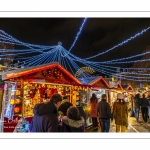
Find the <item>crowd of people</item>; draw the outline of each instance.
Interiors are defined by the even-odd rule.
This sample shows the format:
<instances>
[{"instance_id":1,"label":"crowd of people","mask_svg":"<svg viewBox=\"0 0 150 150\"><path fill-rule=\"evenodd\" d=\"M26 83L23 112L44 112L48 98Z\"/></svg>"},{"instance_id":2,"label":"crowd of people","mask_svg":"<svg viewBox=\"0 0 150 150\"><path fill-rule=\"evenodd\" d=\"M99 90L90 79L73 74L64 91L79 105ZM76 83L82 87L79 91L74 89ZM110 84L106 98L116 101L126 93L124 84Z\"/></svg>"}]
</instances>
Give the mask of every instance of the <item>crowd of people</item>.
<instances>
[{"instance_id":1,"label":"crowd of people","mask_svg":"<svg viewBox=\"0 0 150 150\"><path fill-rule=\"evenodd\" d=\"M85 119L82 117L81 116L79 111L77 107L72 106L67 97L61 98L63 97L59 94L54 94L48 102L46 103L37 104L34 108L34 115L30 128L30 132L85 132Z\"/></svg>"},{"instance_id":2,"label":"crowd of people","mask_svg":"<svg viewBox=\"0 0 150 150\"><path fill-rule=\"evenodd\" d=\"M49 102L45 103L37 104L34 108L34 116L30 127L30 131L33 132L86 132L85 125L85 119L84 115L80 112L78 108L73 106L69 101L68 97L66 96L63 97L59 94L54 94L51 98ZM101 132L109 132L111 123L114 119L114 121L116 125L116 132L126 132L126 130L129 124L128 115L128 103L129 102L124 99L126 98L123 93L118 93L117 96L116 100L113 105L113 108L111 109L110 105L107 100L107 95L105 94L102 95L100 102L98 102L98 100L95 94L93 93L90 99L90 110L89 114L92 119L93 131L95 131L99 129L97 128L101 128ZM132 111L134 112L135 116L137 122L141 122L139 120L139 113L141 109L143 120L147 123L148 123L148 119L150 115L150 96L146 97L144 93L141 98L140 93L138 93L132 97Z\"/></svg>"},{"instance_id":3,"label":"crowd of people","mask_svg":"<svg viewBox=\"0 0 150 150\"><path fill-rule=\"evenodd\" d=\"M93 101L92 99L94 96L96 100L97 99L95 94L93 92L92 97L90 100L91 107L91 111L90 115L92 118L93 124L93 130L95 130L95 120L93 119L96 118L96 119L98 118L100 124L101 132L109 132L110 128L110 123L115 119L116 128L116 132L125 132L128 125L128 105L126 101L125 103L124 96L122 93L118 93L117 96L117 98L113 105L113 109L111 111L111 108L108 102L107 103L107 98L106 94L103 94L101 98L101 100L98 104L97 100ZM93 115L93 111L95 114L96 115ZM96 103L94 106L93 103ZM98 127L97 125L97 129L98 131ZM93 117L94 116L94 118Z\"/></svg>"},{"instance_id":4,"label":"crowd of people","mask_svg":"<svg viewBox=\"0 0 150 150\"><path fill-rule=\"evenodd\" d=\"M144 94L144 93L142 94L138 93L134 95L133 98L133 107L132 111L134 112L134 116L135 116L137 122L140 123L139 119L139 115L140 109L142 113L142 117L145 123L148 123L148 119L150 116L150 95L148 94Z\"/></svg>"}]
</instances>

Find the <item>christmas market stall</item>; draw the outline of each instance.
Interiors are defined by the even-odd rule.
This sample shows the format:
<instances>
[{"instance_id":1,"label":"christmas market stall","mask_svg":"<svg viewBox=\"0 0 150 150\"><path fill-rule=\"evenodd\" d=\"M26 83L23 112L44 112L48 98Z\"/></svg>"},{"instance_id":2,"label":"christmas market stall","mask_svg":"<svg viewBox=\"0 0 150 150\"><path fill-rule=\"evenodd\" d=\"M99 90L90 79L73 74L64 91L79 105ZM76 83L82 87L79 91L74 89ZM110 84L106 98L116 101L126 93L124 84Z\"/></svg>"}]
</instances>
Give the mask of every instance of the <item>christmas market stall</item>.
<instances>
[{"instance_id":1,"label":"christmas market stall","mask_svg":"<svg viewBox=\"0 0 150 150\"><path fill-rule=\"evenodd\" d=\"M125 85L122 85L122 86L124 90L124 98L127 103L128 101L128 108L130 111L133 107L133 96L135 92L131 85L126 84L128 85L123 84Z\"/></svg>"},{"instance_id":2,"label":"christmas market stall","mask_svg":"<svg viewBox=\"0 0 150 150\"><path fill-rule=\"evenodd\" d=\"M110 90L109 89L110 100L110 104L112 108L114 102L116 101L117 97L117 93L123 93L123 89L120 83L121 82L109 82Z\"/></svg>"},{"instance_id":3,"label":"christmas market stall","mask_svg":"<svg viewBox=\"0 0 150 150\"><path fill-rule=\"evenodd\" d=\"M91 126L92 125L92 121L89 115L90 108L89 105L90 99L93 93L95 93L98 99L99 102L103 93L104 94L108 95L109 87L109 86L103 77L99 76L93 76L91 77L79 78L79 80L83 83L81 84L89 85L90 87L86 92L85 90L84 94L81 94L84 92L80 91L81 103L84 103L84 107L86 114L86 124L87 126ZM109 102L109 98L108 96L108 100Z\"/></svg>"},{"instance_id":4,"label":"christmas market stall","mask_svg":"<svg viewBox=\"0 0 150 150\"><path fill-rule=\"evenodd\" d=\"M79 92L76 92L82 89L87 90L87 86L82 85L82 83L66 70L59 64L57 63L49 63L51 64L42 65L34 67L18 69L18 70L7 71L6 73L1 75L3 80L5 81L3 97L1 119L3 123L1 125L1 132L12 132L17 130L15 126L21 124L21 122L26 121L23 118L30 122L33 116L33 109L36 104L39 103L47 102L54 93L58 93L62 95L63 96L67 95L70 99L70 102L74 105L76 105L79 98Z\"/></svg>"},{"instance_id":5,"label":"christmas market stall","mask_svg":"<svg viewBox=\"0 0 150 150\"><path fill-rule=\"evenodd\" d=\"M125 92L129 92L130 93L134 92L134 90L132 86L130 85L124 85L126 84L122 85L122 87Z\"/></svg>"}]
</instances>

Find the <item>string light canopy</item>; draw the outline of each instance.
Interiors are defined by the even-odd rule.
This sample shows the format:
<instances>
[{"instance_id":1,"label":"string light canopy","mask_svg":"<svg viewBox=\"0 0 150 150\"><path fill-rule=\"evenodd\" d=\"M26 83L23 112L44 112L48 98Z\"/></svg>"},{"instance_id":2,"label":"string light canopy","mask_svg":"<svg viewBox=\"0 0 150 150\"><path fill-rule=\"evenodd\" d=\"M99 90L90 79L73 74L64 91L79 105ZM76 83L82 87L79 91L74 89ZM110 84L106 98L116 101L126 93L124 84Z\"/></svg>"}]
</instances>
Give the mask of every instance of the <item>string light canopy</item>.
<instances>
[{"instance_id":1,"label":"string light canopy","mask_svg":"<svg viewBox=\"0 0 150 150\"><path fill-rule=\"evenodd\" d=\"M98 72L111 76L115 75L116 77L134 81L139 81L139 82L143 81L150 82L149 77L145 77L150 75L146 71L150 70L150 68L124 68L118 67L115 65L122 64L138 63L145 62L149 62L150 60L150 59L134 60L128 60L134 58L139 57L150 54L150 51L146 52L132 56L124 58L114 59L116 60L105 61L101 62L89 61L89 59L97 57L115 49L116 48L122 46L132 40L133 40L138 37L147 32L150 28L150 27L144 29L140 32L109 49L104 52L98 54L90 57L82 59L83 58L78 57L71 53L72 48L73 48L77 41L80 34L88 18L84 18L84 19L72 45L71 46L69 50L67 50L62 46L62 42L58 41L57 45L52 46L48 46L32 44L26 43L16 39L2 30L0 30L0 43L7 44L7 45L11 44L24 47L23 49L0 49L0 52L6 52L0 54L0 60L9 60L13 61L8 67L7 65L7 70L11 70L15 68L22 69L20 68L25 68L37 66L42 64L46 64L54 62L58 62L67 70L68 70L77 77L81 76L88 77L86 76L91 76L94 72ZM80 64L87 66L81 68ZM143 71L142 73L136 72L138 71ZM7 57L9 56L13 56L13 58ZM139 75L135 78L134 75ZM118 72L118 68L120 68L120 71ZM125 74L124 70L127 70ZM0 66L3 67L5 66Z\"/></svg>"}]
</instances>

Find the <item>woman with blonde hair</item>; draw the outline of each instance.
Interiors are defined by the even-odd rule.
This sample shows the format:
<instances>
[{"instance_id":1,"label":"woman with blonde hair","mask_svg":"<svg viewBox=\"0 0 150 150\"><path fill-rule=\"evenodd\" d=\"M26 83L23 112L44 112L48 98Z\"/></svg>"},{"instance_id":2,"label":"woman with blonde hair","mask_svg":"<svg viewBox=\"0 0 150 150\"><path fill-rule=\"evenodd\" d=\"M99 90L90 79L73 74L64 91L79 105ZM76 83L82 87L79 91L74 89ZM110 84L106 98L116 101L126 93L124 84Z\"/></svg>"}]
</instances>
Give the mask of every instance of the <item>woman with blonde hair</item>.
<instances>
[{"instance_id":1,"label":"woman with blonde hair","mask_svg":"<svg viewBox=\"0 0 150 150\"><path fill-rule=\"evenodd\" d=\"M113 115L115 119L116 128L116 132L121 132L119 131L123 132L126 132L126 127L128 124L128 108L127 104L124 100L124 97L122 93L118 93L117 95L117 99L115 103L114 104L113 111Z\"/></svg>"}]
</instances>

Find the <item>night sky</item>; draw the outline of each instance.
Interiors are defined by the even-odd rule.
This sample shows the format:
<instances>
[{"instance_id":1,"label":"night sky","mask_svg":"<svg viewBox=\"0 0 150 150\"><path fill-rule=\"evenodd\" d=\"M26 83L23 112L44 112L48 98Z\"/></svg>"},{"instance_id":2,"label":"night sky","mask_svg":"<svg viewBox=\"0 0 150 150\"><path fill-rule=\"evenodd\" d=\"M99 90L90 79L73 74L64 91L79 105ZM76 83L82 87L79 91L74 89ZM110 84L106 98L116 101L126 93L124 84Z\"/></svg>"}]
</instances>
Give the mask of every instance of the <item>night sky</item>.
<instances>
[{"instance_id":1,"label":"night sky","mask_svg":"<svg viewBox=\"0 0 150 150\"><path fill-rule=\"evenodd\" d=\"M134 35L144 29L150 26L150 18L88 18L78 39L75 45L71 51L74 54L79 57L84 58L92 56L100 52L106 51L107 49L111 48L126 39ZM21 41L33 44L44 45L51 45L49 46L56 45L60 41L62 42L62 46L68 50L71 46L80 27L82 23L84 18L0 18L0 29L4 31L17 39ZM90 60L97 61L102 61L109 60L126 57L141 53L150 45L150 29L147 32L133 40L122 46L113 50L110 52ZM126 65L123 66L126 67Z\"/></svg>"}]
</instances>

